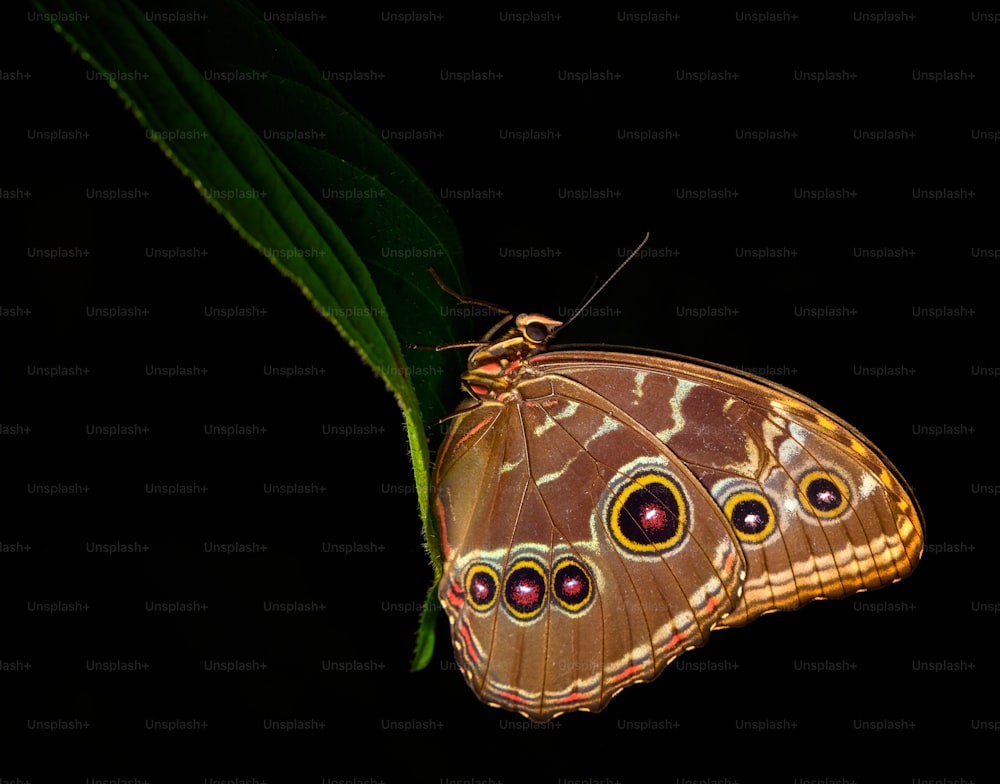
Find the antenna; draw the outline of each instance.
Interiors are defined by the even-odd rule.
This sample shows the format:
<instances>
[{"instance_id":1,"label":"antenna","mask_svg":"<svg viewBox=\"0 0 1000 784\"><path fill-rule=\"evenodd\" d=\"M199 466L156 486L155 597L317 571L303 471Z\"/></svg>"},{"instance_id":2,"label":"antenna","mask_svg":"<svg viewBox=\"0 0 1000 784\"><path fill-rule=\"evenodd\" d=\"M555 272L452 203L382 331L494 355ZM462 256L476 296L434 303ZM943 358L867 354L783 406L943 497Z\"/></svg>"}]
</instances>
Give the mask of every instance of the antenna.
<instances>
[{"instance_id":1,"label":"antenna","mask_svg":"<svg viewBox=\"0 0 1000 784\"><path fill-rule=\"evenodd\" d=\"M649 239L650 235L648 230L643 239L639 244L619 266L608 277L597 289L559 328L559 330L564 328L579 316L628 263L637 256Z\"/></svg>"}]
</instances>

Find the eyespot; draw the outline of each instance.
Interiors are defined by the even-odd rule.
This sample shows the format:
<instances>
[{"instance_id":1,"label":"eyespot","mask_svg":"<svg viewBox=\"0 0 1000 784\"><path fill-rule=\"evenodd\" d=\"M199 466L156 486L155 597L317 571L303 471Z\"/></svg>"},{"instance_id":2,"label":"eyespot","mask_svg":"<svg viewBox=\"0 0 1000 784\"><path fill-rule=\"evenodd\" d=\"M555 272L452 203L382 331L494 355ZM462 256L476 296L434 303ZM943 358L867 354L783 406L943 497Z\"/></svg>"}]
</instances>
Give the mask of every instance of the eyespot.
<instances>
[{"instance_id":1,"label":"eyespot","mask_svg":"<svg viewBox=\"0 0 1000 784\"><path fill-rule=\"evenodd\" d=\"M498 591L499 577L495 569L487 564L478 563L471 566L466 573L465 582L466 595L470 606L476 611L485 612L492 608L496 600Z\"/></svg>"},{"instance_id":2,"label":"eyespot","mask_svg":"<svg viewBox=\"0 0 1000 784\"><path fill-rule=\"evenodd\" d=\"M557 563L552 573L552 593L561 608L571 613L579 613L589 606L593 598L593 582L586 566L578 560L573 558L565 558Z\"/></svg>"},{"instance_id":3,"label":"eyespot","mask_svg":"<svg viewBox=\"0 0 1000 784\"><path fill-rule=\"evenodd\" d=\"M606 515L606 524L614 542L619 546L630 552L642 555L656 555L676 547L682 540L687 530L688 504L679 483L668 474L648 471L642 474L626 477L619 488L613 488L614 499Z\"/></svg>"},{"instance_id":4,"label":"eyespot","mask_svg":"<svg viewBox=\"0 0 1000 784\"><path fill-rule=\"evenodd\" d=\"M776 517L769 500L762 493L752 490L742 490L731 495L722 504L724 514L734 528L738 538L743 542L758 543L767 539L776 529Z\"/></svg>"},{"instance_id":5,"label":"eyespot","mask_svg":"<svg viewBox=\"0 0 1000 784\"><path fill-rule=\"evenodd\" d=\"M799 501L808 512L822 519L830 519L841 515L848 507L850 500L850 493L846 482L839 476L830 472L821 470L807 472L798 483L799 493Z\"/></svg>"},{"instance_id":6,"label":"eyespot","mask_svg":"<svg viewBox=\"0 0 1000 784\"><path fill-rule=\"evenodd\" d=\"M504 603L508 611L516 618L522 620L531 620L540 614L545 604L547 579L544 568L534 560L522 559L514 563L507 573L504 582Z\"/></svg>"}]
</instances>

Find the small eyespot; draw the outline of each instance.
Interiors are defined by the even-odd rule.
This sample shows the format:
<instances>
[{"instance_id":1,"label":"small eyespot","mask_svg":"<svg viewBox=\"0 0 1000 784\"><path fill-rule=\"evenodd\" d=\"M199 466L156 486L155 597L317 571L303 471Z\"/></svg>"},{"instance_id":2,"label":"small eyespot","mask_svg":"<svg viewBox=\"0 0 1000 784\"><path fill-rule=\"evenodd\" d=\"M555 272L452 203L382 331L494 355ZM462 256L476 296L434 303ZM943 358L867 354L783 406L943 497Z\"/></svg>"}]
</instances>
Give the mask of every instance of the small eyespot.
<instances>
[{"instance_id":1,"label":"small eyespot","mask_svg":"<svg viewBox=\"0 0 1000 784\"><path fill-rule=\"evenodd\" d=\"M466 573L465 582L466 593L470 606L475 610L482 612L489 610L495 602L497 597L499 581L497 571L487 564L478 563L471 566Z\"/></svg>"},{"instance_id":2,"label":"small eyespot","mask_svg":"<svg viewBox=\"0 0 1000 784\"><path fill-rule=\"evenodd\" d=\"M767 539L776 530L776 518L768 498L759 492L751 490L743 490L728 497L723 504L723 512L734 528L739 539L745 542L758 543Z\"/></svg>"},{"instance_id":3,"label":"small eyespot","mask_svg":"<svg viewBox=\"0 0 1000 784\"><path fill-rule=\"evenodd\" d=\"M798 483L800 502L808 512L822 519L831 519L839 516L847 509L850 501L850 494L847 484L841 477L827 471L815 470L807 473Z\"/></svg>"},{"instance_id":4,"label":"small eyespot","mask_svg":"<svg viewBox=\"0 0 1000 784\"><path fill-rule=\"evenodd\" d=\"M552 593L561 608L572 613L578 613L587 608L594 597L593 582L586 566L578 560L573 558L566 558L557 563L552 574Z\"/></svg>"},{"instance_id":5,"label":"small eyespot","mask_svg":"<svg viewBox=\"0 0 1000 784\"><path fill-rule=\"evenodd\" d=\"M531 620L540 614L545 604L547 579L544 568L534 560L522 559L513 564L504 579L504 603L507 609L517 620Z\"/></svg>"}]
</instances>

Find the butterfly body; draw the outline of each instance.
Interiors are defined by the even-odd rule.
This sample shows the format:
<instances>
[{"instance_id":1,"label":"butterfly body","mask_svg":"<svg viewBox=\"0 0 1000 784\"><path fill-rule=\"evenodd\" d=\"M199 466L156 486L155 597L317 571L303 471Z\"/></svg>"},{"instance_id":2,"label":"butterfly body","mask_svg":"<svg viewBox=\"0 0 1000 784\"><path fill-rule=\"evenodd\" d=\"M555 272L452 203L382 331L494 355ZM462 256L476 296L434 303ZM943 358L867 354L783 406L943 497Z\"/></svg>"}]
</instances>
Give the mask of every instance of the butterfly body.
<instances>
[{"instance_id":1,"label":"butterfly body","mask_svg":"<svg viewBox=\"0 0 1000 784\"><path fill-rule=\"evenodd\" d=\"M456 657L470 686L483 701L544 721L568 710L601 710L624 686L656 678L675 656L706 643L712 628L744 624L768 611L795 609L813 599L839 597L893 583L911 572L922 554L923 534L919 512L900 476L866 439L826 410L790 390L733 370L676 357L604 351L547 351L547 344L561 323L539 315L521 315L505 334L474 350L463 378L472 395L457 411L433 473L432 506L440 527L446 564L438 595L449 617Z\"/></svg>"}]
</instances>

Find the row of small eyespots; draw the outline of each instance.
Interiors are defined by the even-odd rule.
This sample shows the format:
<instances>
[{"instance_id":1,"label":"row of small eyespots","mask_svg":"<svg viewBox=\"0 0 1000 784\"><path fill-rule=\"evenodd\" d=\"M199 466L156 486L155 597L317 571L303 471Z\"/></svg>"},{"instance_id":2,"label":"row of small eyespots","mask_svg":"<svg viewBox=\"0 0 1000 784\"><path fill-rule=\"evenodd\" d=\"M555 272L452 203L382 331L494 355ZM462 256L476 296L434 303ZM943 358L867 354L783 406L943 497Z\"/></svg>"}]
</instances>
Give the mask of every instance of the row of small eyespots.
<instances>
[{"instance_id":1,"label":"row of small eyespots","mask_svg":"<svg viewBox=\"0 0 1000 784\"><path fill-rule=\"evenodd\" d=\"M516 561L509 567L503 580L503 588L500 592L500 575L491 565L480 562L470 567L466 574L465 585L470 607L479 612L486 612L492 609L500 594L506 610L517 620L525 621L537 618L544 608L550 591L559 607L568 613L575 614L587 609L593 598L593 580L587 567L576 558L562 558L553 568L550 580L544 565L533 559L523 558Z\"/></svg>"},{"instance_id":2,"label":"row of small eyespots","mask_svg":"<svg viewBox=\"0 0 1000 784\"><path fill-rule=\"evenodd\" d=\"M768 498L758 491L749 489L730 494L721 505L727 519L732 523L739 539L744 542L757 543L765 541L776 530L776 516ZM821 520L828 520L838 517L848 509L849 493L846 483L838 476L827 471L813 470L804 475L798 484L799 501L805 510Z\"/></svg>"}]
</instances>

